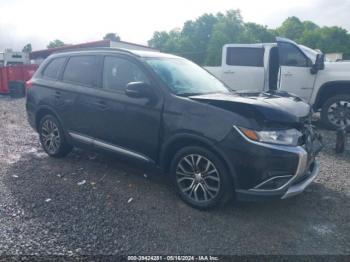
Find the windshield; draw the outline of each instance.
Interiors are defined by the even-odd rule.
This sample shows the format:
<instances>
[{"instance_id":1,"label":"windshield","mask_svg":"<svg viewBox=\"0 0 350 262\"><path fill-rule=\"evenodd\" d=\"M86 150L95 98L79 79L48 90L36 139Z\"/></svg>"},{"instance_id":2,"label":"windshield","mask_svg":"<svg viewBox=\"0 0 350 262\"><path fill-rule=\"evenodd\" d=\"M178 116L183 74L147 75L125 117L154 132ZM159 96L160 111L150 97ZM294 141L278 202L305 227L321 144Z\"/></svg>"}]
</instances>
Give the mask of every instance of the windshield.
<instances>
[{"instance_id":1,"label":"windshield","mask_svg":"<svg viewBox=\"0 0 350 262\"><path fill-rule=\"evenodd\" d=\"M152 68L157 74L167 85L171 90L174 93L178 95L198 95L203 94L214 93L229 92L228 88L225 87L225 85L201 67L185 59L179 58L146 58L145 60Z\"/></svg>"}]
</instances>

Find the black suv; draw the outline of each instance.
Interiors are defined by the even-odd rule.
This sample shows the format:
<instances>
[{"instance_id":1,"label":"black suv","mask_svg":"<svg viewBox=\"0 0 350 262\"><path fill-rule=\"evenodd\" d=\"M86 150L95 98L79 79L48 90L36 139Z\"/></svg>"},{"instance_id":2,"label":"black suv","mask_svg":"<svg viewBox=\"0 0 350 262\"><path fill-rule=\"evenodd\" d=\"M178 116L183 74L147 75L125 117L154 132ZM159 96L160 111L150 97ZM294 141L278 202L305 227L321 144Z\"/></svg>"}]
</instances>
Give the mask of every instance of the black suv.
<instances>
[{"instance_id":1,"label":"black suv","mask_svg":"<svg viewBox=\"0 0 350 262\"><path fill-rule=\"evenodd\" d=\"M184 58L157 52L134 51L106 48L70 51L54 54L44 61L31 80L27 82L27 100L26 107L30 124L39 133L41 143L47 154L53 157L62 157L68 154L74 146L111 152L128 159L160 168L171 177L181 198L190 205L199 208L207 208L212 207L234 196L239 199L286 198L299 193L314 180L319 171L319 165L315 157L321 146L319 137L311 125L311 107L296 97L283 93L274 92L260 93L238 93L228 89L225 85L205 70Z\"/></svg>"}]
</instances>

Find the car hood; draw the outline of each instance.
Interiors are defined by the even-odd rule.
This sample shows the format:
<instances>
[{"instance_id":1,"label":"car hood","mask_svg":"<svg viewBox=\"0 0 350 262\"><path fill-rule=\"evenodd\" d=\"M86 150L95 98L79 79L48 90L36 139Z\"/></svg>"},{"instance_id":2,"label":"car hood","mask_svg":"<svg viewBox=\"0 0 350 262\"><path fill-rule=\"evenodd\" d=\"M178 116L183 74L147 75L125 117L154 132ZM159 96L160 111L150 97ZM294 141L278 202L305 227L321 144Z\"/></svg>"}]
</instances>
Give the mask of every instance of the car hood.
<instances>
[{"instance_id":1,"label":"car hood","mask_svg":"<svg viewBox=\"0 0 350 262\"><path fill-rule=\"evenodd\" d=\"M347 73L349 73L350 67L350 62L348 61L341 61L337 62L325 62L325 69L330 69L336 71L342 70L346 70Z\"/></svg>"},{"instance_id":2,"label":"car hood","mask_svg":"<svg viewBox=\"0 0 350 262\"><path fill-rule=\"evenodd\" d=\"M284 124L290 124L290 125L303 123L310 118L311 112L311 107L299 98L285 92L280 92L271 91L264 93L243 92L237 93L222 93L190 96L189 98L201 102L206 103L219 108L243 115L249 118L252 118L257 121L272 122Z\"/></svg>"}]
</instances>

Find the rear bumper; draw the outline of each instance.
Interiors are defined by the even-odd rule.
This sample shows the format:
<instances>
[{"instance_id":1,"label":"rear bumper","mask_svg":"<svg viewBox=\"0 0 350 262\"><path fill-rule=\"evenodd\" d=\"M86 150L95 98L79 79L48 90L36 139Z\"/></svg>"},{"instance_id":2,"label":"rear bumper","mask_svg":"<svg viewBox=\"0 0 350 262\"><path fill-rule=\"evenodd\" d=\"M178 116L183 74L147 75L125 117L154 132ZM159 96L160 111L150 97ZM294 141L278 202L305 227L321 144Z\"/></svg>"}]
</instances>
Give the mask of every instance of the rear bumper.
<instances>
[{"instance_id":1,"label":"rear bumper","mask_svg":"<svg viewBox=\"0 0 350 262\"><path fill-rule=\"evenodd\" d=\"M36 125L35 114L35 110L33 105L27 101L26 104L26 108L27 118L28 122L33 129L36 130Z\"/></svg>"}]
</instances>

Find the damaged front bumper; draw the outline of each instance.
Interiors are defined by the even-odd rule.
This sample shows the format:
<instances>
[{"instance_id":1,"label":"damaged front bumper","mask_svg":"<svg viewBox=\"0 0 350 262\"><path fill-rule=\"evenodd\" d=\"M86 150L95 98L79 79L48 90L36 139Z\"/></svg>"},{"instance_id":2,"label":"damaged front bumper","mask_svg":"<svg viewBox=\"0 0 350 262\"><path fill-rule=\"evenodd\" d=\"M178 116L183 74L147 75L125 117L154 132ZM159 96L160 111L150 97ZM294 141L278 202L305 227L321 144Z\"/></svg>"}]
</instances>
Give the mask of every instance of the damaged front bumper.
<instances>
[{"instance_id":1,"label":"damaged front bumper","mask_svg":"<svg viewBox=\"0 0 350 262\"><path fill-rule=\"evenodd\" d=\"M276 199L276 198L285 199L294 196L303 192L319 174L319 162L316 157L323 147L321 136L315 132L311 133L309 132L305 142L303 146L292 147L288 146L274 145L256 142L253 142L258 145L283 152L287 152L295 154L298 156L298 163L294 174L283 176L278 176L272 177L247 190L236 190L237 199L242 200L249 200ZM279 185L274 187L273 185Z\"/></svg>"},{"instance_id":2,"label":"damaged front bumper","mask_svg":"<svg viewBox=\"0 0 350 262\"><path fill-rule=\"evenodd\" d=\"M316 160L312 163L312 169L309 169L304 176L302 180L298 183L294 184L288 188L287 192L282 196L282 199L285 199L293 196L299 194L304 191L307 186L316 178L319 173L319 162L320 161Z\"/></svg>"}]
</instances>

